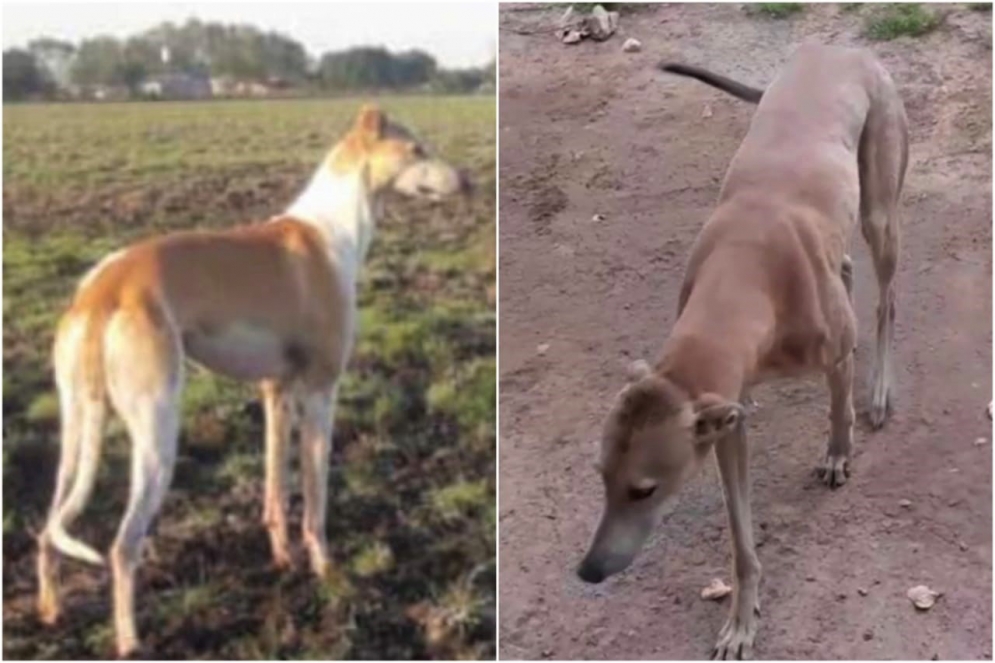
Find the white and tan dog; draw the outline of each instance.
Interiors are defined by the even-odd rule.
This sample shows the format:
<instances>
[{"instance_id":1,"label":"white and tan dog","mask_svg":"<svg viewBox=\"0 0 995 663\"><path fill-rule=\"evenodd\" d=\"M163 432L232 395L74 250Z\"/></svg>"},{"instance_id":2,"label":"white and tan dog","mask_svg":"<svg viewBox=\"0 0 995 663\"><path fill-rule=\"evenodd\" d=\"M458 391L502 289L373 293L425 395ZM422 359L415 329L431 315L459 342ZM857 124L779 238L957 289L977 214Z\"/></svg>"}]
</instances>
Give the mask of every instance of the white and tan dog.
<instances>
[{"instance_id":1,"label":"white and tan dog","mask_svg":"<svg viewBox=\"0 0 995 663\"><path fill-rule=\"evenodd\" d=\"M105 258L81 281L70 308L59 323L53 350L62 426L61 455L54 497L46 524L38 540L39 611L42 621L52 624L59 615L57 552L96 564L104 562L100 554L66 532L83 509L96 478L107 401L122 418L132 442L131 486L126 512L110 552L117 651L123 657L139 647L134 615L134 580L142 542L170 484L176 457L185 357L221 374L261 385L266 415L266 479L264 521L269 531L275 564L290 564L286 518L289 439L293 425L299 425L304 504L303 537L314 573L324 575L328 562L325 522L328 466L337 384L350 355L355 321L357 275L371 240L383 193L392 188L414 196L436 199L469 190L468 179L446 163L428 158L419 141L375 107L363 107L352 129L323 159L306 189L284 214L264 223L221 231L179 233L139 243Z\"/></svg>"},{"instance_id":2,"label":"white and tan dog","mask_svg":"<svg viewBox=\"0 0 995 663\"><path fill-rule=\"evenodd\" d=\"M712 654L717 658L750 657L758 623L760 566L753 540L750 503L749 456L740 402L747 387L774 377L823 373L829 386L831 431L820 473L831 488L844 484L849 471L854 419L852 384L856 323L851 301L852 273L845 247L858 220L871 252L879 288L876 347L869 418L874 428L884 424L891 405L890 355L895 311L894 279L899 249L898 203L907 164L907 119L891 77L872 54L864 50L809 45L799 48L776 79L764 92L702 70L682 65L665 65L664 70L691 76L759 105L747 133L728 170L717 206L693 245L679 300L678 318L656 365L637 364L609 414L602 439L600 468L605 486L605 506L596 534L578 572L583 581L598 582L628 567L663 512L663 506L696 471L714 448L722 480L733 545L734 587L731 611Z\"/></svg>"}]
</instances>

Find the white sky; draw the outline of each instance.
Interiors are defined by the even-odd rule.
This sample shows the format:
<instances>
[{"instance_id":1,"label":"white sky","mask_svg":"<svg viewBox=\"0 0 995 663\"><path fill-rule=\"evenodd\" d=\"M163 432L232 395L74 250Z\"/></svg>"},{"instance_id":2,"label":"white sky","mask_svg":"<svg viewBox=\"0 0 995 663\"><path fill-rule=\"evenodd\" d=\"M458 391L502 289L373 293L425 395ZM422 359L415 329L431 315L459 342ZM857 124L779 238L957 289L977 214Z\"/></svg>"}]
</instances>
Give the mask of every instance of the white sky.
<instances>
[{"instance_id":1,"label":"white sky","mask_svg":"<svg viewBox=\"0 0 995 663\"><path fill-rule=\"evenodd\" d=\"M44 35L79 43L80 39L103 34L124 37L140 32L166 20L181 23L192 16L205 21L251 24L261 29L281 32L303 44L311 56L320 56L323 52L362 45L383 46L393 51L417 48L432 54L442 66L466 67L484 64L496 55L496 2L465 0L461 2L354 2L290 3L277 0L269 2L132 2L124 3L65 2L51 3L36 2L3 3L2 12L3 49L25 45L32 39Z\"/></svg>"}]
</instances>

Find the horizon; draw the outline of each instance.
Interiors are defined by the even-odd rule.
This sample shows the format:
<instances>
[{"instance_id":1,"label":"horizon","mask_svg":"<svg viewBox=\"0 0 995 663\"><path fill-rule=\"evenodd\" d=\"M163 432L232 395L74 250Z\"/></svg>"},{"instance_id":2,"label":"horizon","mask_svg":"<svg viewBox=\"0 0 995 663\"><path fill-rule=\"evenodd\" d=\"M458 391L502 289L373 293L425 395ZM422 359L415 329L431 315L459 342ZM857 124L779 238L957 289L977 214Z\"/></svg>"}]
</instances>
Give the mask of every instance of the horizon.
<instances>
[{"instance_id":1,"label":"horizon","mask_svg":"<svg viewBox=\"0 0 995 663\"><path fill-rule=\"evenodd\" d=\"M85 39L106 35L121 39L136 35L167 21L181 25L191 19L229 24L247 24L267 32L277 32L302 44L309 56L318 58L324 53L358 47L383 47L394 53L415 49L430 53L443 68L466 68L483 66L496 59L495 6L491 3L375 3L317 4L295 3L133 3L123 12L120 5L108 3L4 3L3 8L3 49L26 47L29 42L40 37L49 37L70 42L77 46ZM388 11L393 20L383 21L383 11Z\"/></svg>"}]
</instances>

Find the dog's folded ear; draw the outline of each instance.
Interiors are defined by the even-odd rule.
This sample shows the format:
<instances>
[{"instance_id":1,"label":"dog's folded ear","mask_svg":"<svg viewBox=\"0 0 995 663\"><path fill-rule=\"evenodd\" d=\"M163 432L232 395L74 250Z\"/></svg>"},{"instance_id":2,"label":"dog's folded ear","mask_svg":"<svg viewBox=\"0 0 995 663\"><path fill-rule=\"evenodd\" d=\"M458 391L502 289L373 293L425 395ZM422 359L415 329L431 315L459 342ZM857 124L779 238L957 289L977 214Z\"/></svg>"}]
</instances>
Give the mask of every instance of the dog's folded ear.
<instances>
[{"instance_id":1,"label":"dog's folded ear","mask_svg":"<svg viewBox=\"0 0 995 663\"><path fill-rule=\"evenodd\" d=\"M738 403L727 400L715 394L707 393L702 395L694 402L694 410L695 416L693 426L694 438L697 443L711 444L731 433L741 425L745 415L745 409Z\"/></svg>"},{"instance_id":2,"label":"dog's folded ear","mask_svg":"<svg viewBox=\"0 0 995 663\"><path fill-rule=\"evenodd\" d=\"M365 104L360 110L357 116L355 124L356 130L364 134L378 138L383 134L386 117L379 107L373 104Z\"/></svg>"}]
</instances>

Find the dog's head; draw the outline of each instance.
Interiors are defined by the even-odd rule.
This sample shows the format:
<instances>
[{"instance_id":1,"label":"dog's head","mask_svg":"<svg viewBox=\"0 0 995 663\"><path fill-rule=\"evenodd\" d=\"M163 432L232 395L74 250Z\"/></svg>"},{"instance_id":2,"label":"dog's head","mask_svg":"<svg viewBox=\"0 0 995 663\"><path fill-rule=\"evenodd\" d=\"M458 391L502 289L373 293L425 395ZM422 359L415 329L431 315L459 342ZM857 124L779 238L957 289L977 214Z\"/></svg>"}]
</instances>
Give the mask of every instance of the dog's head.
<instances>
[{"instance_id":1,"label":"dog's head","mask_svg":"<svg viewBox=\"0 0 995 663\"><path fill-rule=\"evenodd\" d=\"M597 583L629 566L663 513L666 503L699 469L716 441L729 434L740 425L743 415L741 406L714 394L705 394L694 400L666 378L653 372L645 362L637 362L630 368L629 383L618 395L605 424L601 441L599 468L604 483L604 509L593 540L578 570L579 577L586 582Z\"/></svg>"},{"instance_id":2,"label":"dog's head","mask_svg":"<svg viewBox=\"0 0 995 663\"><path fill-rule=\"evenodd\" d=\"M374 194L392 188L406 195L431 200L438 200L457 194L468 194L473 187L467 175L441 160L432 158L425 147L413 134L400 124L389 119L386 114L376 106L366 105L359 112L351 130L329 157L329 166L336 172L363 172L367 178L367 185Z\"/></svg>"}]
</instances>

